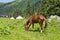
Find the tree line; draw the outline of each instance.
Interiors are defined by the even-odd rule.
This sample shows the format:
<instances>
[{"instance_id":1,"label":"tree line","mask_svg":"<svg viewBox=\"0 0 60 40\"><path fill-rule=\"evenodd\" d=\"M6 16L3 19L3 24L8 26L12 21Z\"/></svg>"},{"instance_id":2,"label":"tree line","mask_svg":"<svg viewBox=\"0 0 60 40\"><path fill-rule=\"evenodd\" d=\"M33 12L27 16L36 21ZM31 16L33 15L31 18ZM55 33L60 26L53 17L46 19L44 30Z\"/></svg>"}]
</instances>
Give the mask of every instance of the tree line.
<instances>
[{"instance_id":1,"label":"tree line","mask_svg":"<svg viewBox=\"0 0 60 40\"><path fill-rule=\"evenodd\" d=\"M41 14L45 16L45 17L49 17L51 15L56 15L60 16L60 0L39 0L38 4L37 5L36 7L35 4L32 4L28 1L30 0L27 0L26 5L26 9L23 11L21 11L21 8L13 8L12 11L12 16L16 18L19 14L20 15L24 17L28 17L32 15L40 15Z\"/></svg>"}]
</instances>

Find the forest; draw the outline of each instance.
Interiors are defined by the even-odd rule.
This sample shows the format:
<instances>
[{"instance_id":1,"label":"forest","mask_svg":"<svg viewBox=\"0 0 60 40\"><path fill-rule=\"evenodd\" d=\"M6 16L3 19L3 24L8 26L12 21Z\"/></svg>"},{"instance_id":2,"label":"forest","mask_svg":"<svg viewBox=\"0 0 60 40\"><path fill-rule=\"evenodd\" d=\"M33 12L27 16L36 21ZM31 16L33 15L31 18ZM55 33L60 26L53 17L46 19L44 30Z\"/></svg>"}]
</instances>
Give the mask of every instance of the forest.
<instances>
[{"instance_id":1,"label":"forest","mask_svg":"<svg viewBox=\"0 0 60 40\"><path fill-rule=\"evenodd\" d=\"M12 16L16 17L16 16L20 15L24 17L28 17L32 15L37 15L41 14L45 16L45 17L49 17L51 15L56 15L60 16L60 0L15 0L15 1L8 3L0 3L0 14L7 14L10 18Z\"/></svg>"}]
</instances>

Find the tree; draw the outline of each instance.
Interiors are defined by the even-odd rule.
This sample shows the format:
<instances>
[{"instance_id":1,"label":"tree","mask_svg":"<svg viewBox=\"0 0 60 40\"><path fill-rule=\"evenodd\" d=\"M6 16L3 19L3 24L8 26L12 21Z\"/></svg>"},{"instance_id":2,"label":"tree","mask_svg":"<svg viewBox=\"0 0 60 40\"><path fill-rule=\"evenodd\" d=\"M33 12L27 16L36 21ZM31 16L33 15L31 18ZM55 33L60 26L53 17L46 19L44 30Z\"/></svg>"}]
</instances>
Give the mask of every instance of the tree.
<instances>
[{"instance_id":1,"label":"tree","mask_svg":"<svg viewBox=\"0 0 60 40\"><path fill-rule=\"evenodd\" d=\"M15 8L14 10L13 8L13 12L12 16L16 19L17 15L18 15Z\"/></svg>"},{"instance_id":2,"label":"tree","mask_svg":"<svg viewBox=\"0 0 60 40\"><path fill-rule=\"evenodd\" d=\"M13 16L15 18L20 15L22 15L22 14L21 10L17 8L18 9L13 8L12 12L13 11L12 17Z\"/></svg>"},{"instance_id":3,"label":"tree","mask_svg":"<svg viewBox=\"0 0 60 40\"><path fill-rule=\"evenodd\" d=\"M31 15L35 15L35 12L34 5L31 5Z\"/></svg>"},{"instance_id":4,"label":"tree","mask_svg":"<svg viewBox=\"0 0 60 40\"><path fill-rule=\"evenodd\" d=\"M26 15L28 18L31 14L31 6L29 1L27 1L26 10Z\"/></svg>"},{"instance_id":5,"label":"tree","mask_svg":"<svg viewBox=\"0 0 60 40\"><path fill-rule=\"evenodd\" d=\"M38 8L38 12L37 10L38 14L39 14L39 13L45 15L45 16L56 15L56 14L59 15L60 14L59 9L60 11L60 0L41 0L39 5ZM42 13L40 13L40 12L41 12Z\"/></svg>"}]
</instances>

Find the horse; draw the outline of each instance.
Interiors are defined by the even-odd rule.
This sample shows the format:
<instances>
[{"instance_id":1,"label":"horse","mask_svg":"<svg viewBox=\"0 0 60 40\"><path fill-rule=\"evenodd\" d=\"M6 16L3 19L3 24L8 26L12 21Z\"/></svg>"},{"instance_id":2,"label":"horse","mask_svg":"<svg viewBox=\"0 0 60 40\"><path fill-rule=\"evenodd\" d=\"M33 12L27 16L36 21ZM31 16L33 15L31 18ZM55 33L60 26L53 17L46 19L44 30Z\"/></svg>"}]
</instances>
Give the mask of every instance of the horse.
<instances>
[{"instance_id":1,"label":"horse","mask_svg":"<svg viewBox=\"0 0 60 40\"><path fill-rule=\"evenodd\" d=\"M39 28L39 31L41 30L41 33L43 28L42 25L43 26L43 23L45 21L45 27L44 28L46 28L47 27L47 23L48 23L47 20L43 15L33 15L29 17L28 20L26 21L26 23L25 23L25 29L27 31L32 23L32 27L34 29L34 23L39 23L40 26ZM41 27L41 28L40 27Z\"/></svg>"}]
</instances>

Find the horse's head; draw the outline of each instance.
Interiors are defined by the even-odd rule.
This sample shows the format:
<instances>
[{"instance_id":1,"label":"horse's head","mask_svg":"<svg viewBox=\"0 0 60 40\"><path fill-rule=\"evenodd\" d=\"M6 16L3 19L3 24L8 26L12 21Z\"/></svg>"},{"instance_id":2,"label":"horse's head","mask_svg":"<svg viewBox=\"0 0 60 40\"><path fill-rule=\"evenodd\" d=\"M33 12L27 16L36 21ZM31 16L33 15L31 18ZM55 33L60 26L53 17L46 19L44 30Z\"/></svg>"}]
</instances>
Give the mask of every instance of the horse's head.
<instances>
[{"instance_id":1,"label":"horse's head","mask_svg":"<svg viewBox=\"0 0 60 40\"><path fill-rule=\"evenodd\" d=\"M26 32L29 28L30 27L26 24L24 25L25 27Z\"/></svg>"},{"instance_id":2,"label":"horse's head","mask_svg":"<svg viewBox=\"0 0 60 40\"><path fill-rule=\"evenodd\" d=\"M47 28L48 22L47 18L46 20L45 18L45 27L43 28Z\"/></svg>"},{"instance_id":3,"label":"horse's head","mask_svg":"<svg viewBox=\"0 0 60 40\"><path fill-rule=\"evenodd\" d=\"M25 30L27 31L29 28L29 20L27 20L27 22L25 24Z\"/></svg>"}]
</instances>

